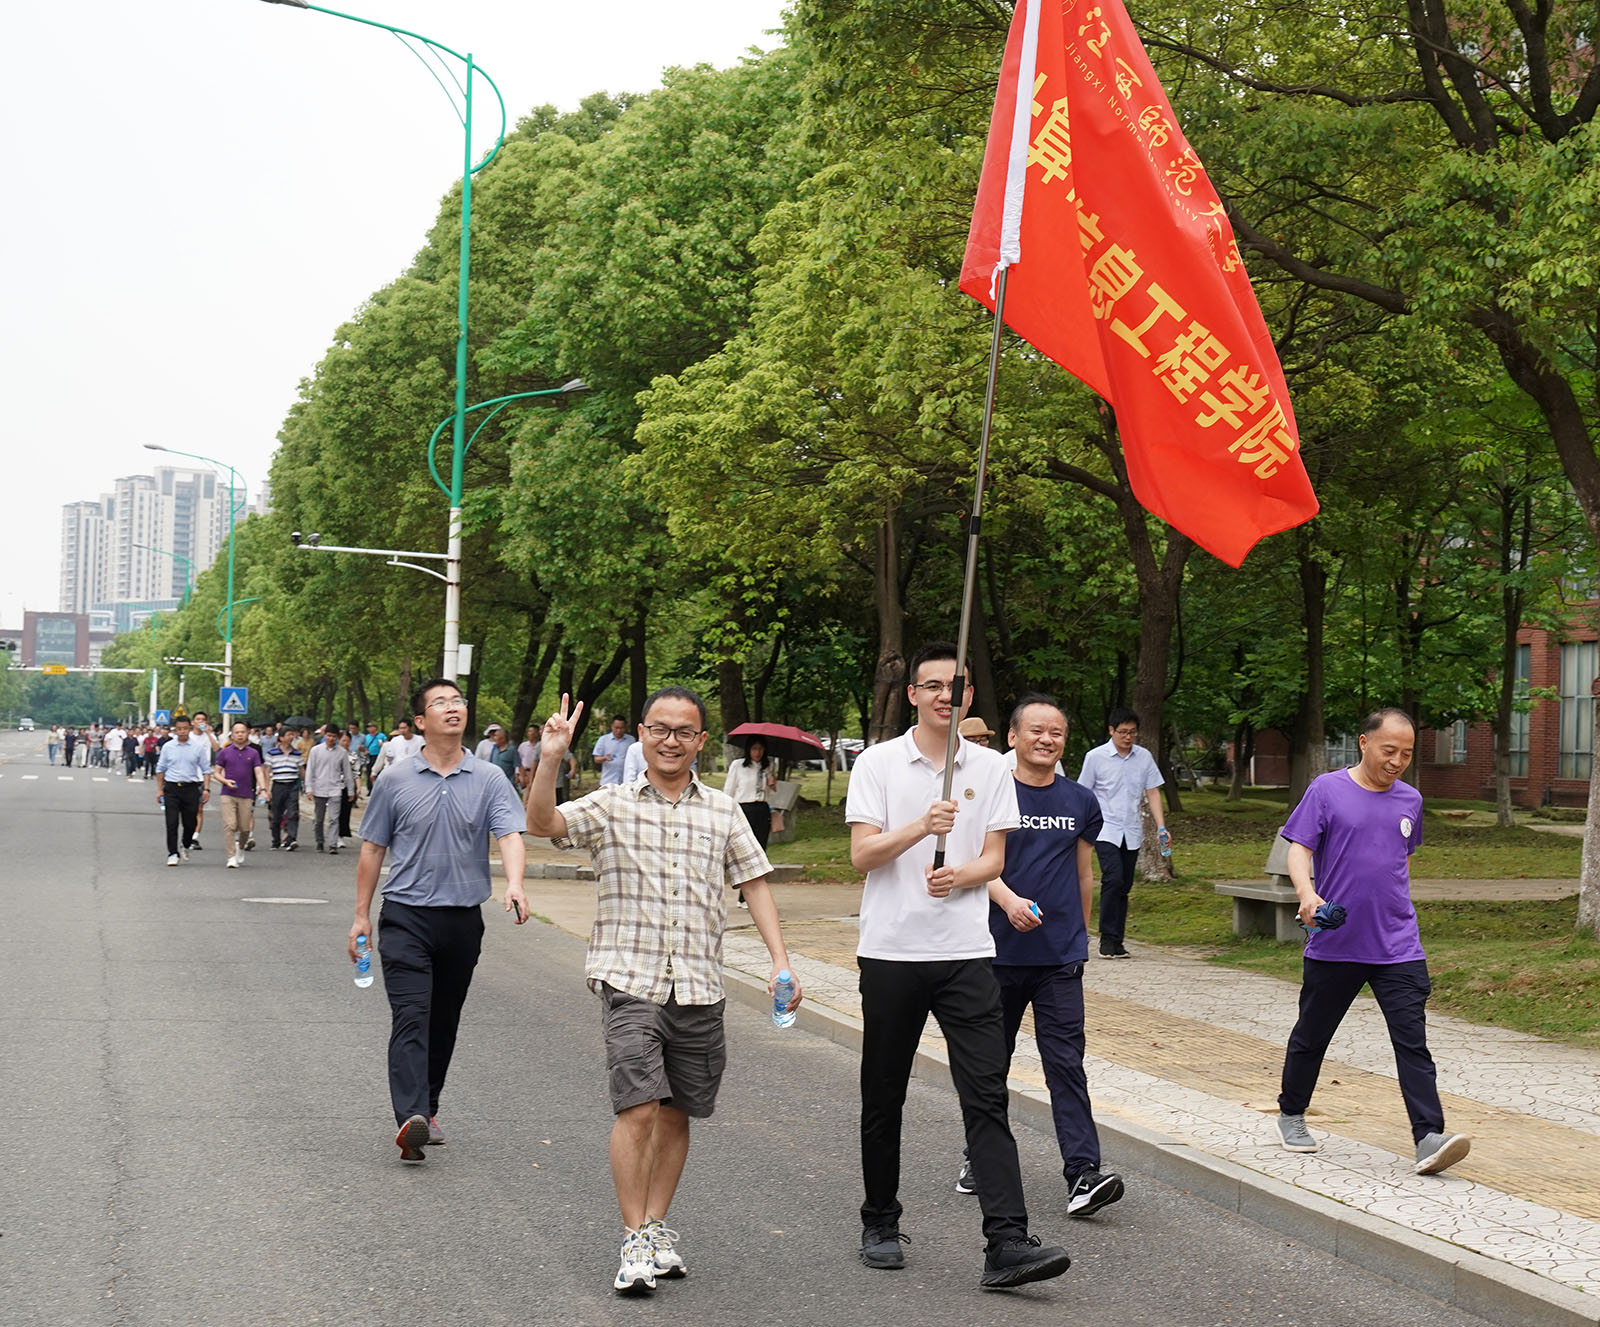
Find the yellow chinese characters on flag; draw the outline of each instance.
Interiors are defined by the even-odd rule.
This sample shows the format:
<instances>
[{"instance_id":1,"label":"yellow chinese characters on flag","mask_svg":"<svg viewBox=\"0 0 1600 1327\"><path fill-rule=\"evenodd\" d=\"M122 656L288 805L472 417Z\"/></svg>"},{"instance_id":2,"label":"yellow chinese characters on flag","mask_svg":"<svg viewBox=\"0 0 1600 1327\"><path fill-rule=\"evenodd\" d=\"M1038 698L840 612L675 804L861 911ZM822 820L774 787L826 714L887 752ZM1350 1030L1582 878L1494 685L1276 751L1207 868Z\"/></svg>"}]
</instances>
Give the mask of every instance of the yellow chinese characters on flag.
<instances>
[{"instance_id":1,"label":"yellow chinese characters on flag","mask_svg":"<svg viewBox=\"0 0 1600 1327\"><path fill-rule=\"evenodd\" d=\"M1103 397L1115 408L1133 491L1143 505L1221 559L1237 567L1258 539L1309 520L1319 509L1298 452L1298 434L1282 370L1218 197L1183 134L1120 0L1019 0L1012 22L961 279L961 289L993 309L998 272L1006 270L1005 322Z\"/></svg>"}]
</instances>

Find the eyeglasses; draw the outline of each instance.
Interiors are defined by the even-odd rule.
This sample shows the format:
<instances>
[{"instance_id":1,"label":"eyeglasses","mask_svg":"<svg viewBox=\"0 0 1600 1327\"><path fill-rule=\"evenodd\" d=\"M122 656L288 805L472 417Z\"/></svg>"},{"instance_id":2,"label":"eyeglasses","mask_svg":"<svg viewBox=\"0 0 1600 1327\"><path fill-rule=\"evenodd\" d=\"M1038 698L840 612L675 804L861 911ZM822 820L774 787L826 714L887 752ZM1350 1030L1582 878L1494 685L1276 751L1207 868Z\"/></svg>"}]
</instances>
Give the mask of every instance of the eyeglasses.
<instances>
[{"instance_id":1,"label":"eyeglasses","mask_svg":"<svg viewBox=\"0 0 1600 1327\"><path fill-rule=\"evenodd\" d=\"M436 698L428 703L425 708L431 711L442 711L459 708L463 709L467 707L467 703L463 697L457 695L453 696Z\"/></svg>"},{"instance_id":2,"label":"eyeglasses","mask_svg":"<svg viewBox=\"0 0 1600 1327\"><path fill-rule=\"evenodd\" d=\"M701 730L689 727L673 728L657 724L646 724L643 730L656 741L664 741L669 737L676 737L680 742L687 743L691 741L700 734Z\"/></svg>"},{"instance_id":3,"label":"eyeglasses","mask_svg":"<svg viewBox=\"0 0 1600 1327\"><path fill-rule=\"evenodd\" d=\"M922 692L925 696L932 698L942 694L953 694L954 686L952 681L929 681L920 683L912 684L913 689Z\"/></svg>"}]
</instances>

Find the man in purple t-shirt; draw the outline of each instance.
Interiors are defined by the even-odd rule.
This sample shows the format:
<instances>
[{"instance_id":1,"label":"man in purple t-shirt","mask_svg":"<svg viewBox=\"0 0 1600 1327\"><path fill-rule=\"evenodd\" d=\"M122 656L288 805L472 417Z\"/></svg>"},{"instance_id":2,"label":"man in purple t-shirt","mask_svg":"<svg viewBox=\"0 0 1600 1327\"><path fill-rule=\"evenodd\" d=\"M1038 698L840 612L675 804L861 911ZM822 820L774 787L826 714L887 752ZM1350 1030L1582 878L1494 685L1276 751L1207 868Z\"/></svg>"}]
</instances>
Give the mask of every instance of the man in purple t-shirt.
<instances>
[{"instance_id":1,"label":"man in purple t-shirt","mask_svg":"<svg viewBox=\"0 0 1600 1327\"><path fill-rule=\"evenodd\" d=\"M225 849L227 853L226 867L236 868L242 865L242 852L253 845L253 814L255 797L267 797L267 775L258 749L248 744L249 728L242 720L232 724L229 742L220 748L214 760L211 773L223 786L222 800Z\"/></svg>"},{"instance_id":2,"label":"man in purple t-shirt","mask_svg":"<svg viewBox=\"0 0 1600 1327\"><path fill-rule=\"evenodd\" d=\"M1368 714L1359 737L1361 760L1355 767L1324 774L1314 781L1280 833L1289 841L1288 871L1299 900L1299 920L1309 927L1324 900L1344 906L1348 918L1340 928L1314 931L1306 947L1298 1019L1288 1041L1282 1077L1279 1128L1285 1149L1313 1153L1321 1146L1307 1131L1304 1119L1328 1045L1362 985L1369 985L1388 1025L1400 1085L1416 1145L1415 1174L1439 1173L1469 1154L1470 1136L1446 1132L1434 1065L1426 1044L1425 1005L1431 987L1409 888L1409 856L1422 842L1422 798L1414 787L1398 780L1412 760L1416 728L1405 711L1388 707Z\"/></svg>"}]
</instances>

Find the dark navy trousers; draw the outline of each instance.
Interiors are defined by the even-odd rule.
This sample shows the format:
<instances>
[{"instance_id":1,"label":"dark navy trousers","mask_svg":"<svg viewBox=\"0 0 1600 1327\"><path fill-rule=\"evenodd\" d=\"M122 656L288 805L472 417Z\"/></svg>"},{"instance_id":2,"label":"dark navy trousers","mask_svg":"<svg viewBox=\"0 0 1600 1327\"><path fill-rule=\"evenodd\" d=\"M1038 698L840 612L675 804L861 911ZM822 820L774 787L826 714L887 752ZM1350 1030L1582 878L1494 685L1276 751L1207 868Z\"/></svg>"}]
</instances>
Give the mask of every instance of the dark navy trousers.
<instances>
[{"instance_id":1,"label":"dark navy trousers","mask_svg":"<svg viewBox=\"0 0 1600 1327\"><path fill-rule=\"evenodd\" d=\"M1094 844L1101 872L1098 926L1102 954L1109 947L1121 947L1124 942L1129 899L1135 880L1139 849L1126 846L1125 840L1114 843L1099 841Z\"/></svg>"},{"instance_id":2,"label":"dark navy trousers","mask_svg":"<svg viewBox=\"0 0 1600 1327\"><path fill-rule=\"evenodd\" d=\"M1085 1048L1082 963L1045 966L1013 966L996 964L993 970L1000 989L1007 1054L1012 1055L1024 1011L1033 1005L1035 1035L1050 1096L1054 1125L1064 1165L1063 1173L1070 1180L1084 1170L1099 1170L1101 1157L1097 1132L1093 1120L1083 1061Z\"/></svg>"},{"instance_id":3,"label":"dark navy trousers","mask_svg":"<svg viewBox=\"0 0 1600 1327\"><path fill-rule=\"evenodd\" d=\"M1401 1092L1416 1142L1430 1133L1444 1133L1443 1111L1436 1084L1436 1067L1426 1045L1425 1005L1432 988L1425 960L1388 964L1332 962L1307 958L1303 960L1303 983L1299 1001L1299 1016L1288 1043L1283 1070L1279 1108L1284 1114L1303 1115L1311 1100L1327 1048L1362 985L1368 985L1385 1018L1393 1049Z\"/></svg>"}]
</instances>

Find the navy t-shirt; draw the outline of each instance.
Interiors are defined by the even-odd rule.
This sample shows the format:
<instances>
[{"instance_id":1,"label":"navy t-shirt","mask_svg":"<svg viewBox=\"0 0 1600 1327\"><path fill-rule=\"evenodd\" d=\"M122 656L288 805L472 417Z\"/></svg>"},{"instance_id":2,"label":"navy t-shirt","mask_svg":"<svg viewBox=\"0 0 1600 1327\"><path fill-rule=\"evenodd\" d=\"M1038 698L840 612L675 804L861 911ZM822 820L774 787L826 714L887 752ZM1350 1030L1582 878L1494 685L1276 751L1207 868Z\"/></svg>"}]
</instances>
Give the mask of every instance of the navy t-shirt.
<instances>
[{"instance_id":1,"label":"navy t-shirt","mask_svg":"<svg viewBox=\"0 0 1600 1327\"><path fill-rule=\"evenodd\" d=\"M988 923L996 944L995 964L1006 966L1054 966L1087 961L1087 937L1077 864L1077 846L1080 839L1093 844L1102 826L1101 810L1093 791L1058 774L1051 785L1042 788L1015 780L1021 827L1007 834L1003 879L1014 892L1035 902L1043 918L1041 925L1027 932L1016 931L1002 909L991 903Z\"/></svg>"}]
</instances>

